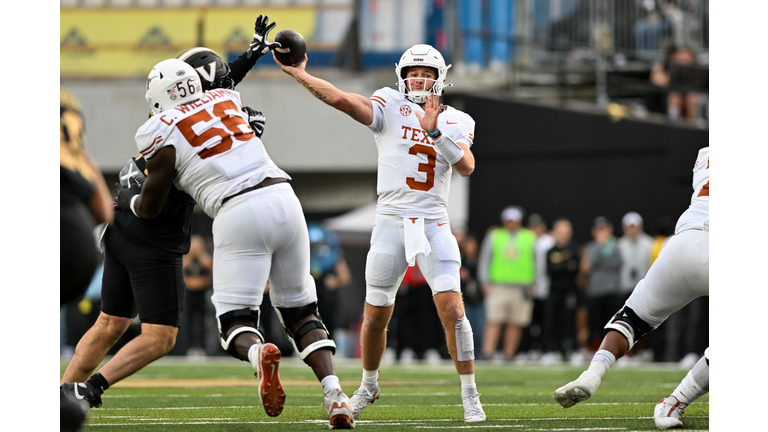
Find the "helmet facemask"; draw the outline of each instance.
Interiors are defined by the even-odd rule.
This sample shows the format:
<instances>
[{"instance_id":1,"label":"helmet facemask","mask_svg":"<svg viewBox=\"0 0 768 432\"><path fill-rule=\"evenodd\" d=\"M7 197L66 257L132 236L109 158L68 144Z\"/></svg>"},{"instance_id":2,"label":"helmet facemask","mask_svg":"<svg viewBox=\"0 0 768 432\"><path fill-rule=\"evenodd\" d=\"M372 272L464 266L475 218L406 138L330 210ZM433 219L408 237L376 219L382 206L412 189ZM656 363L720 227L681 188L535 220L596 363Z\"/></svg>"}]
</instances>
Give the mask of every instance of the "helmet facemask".
<instances>
[{"instance_id":1,"label":"helmet facemask","mask_svg":"<svg viewBox=\"0 0 768 432\"><path fill-rule=\"evenodd\" d=\"M396 67L396 73L398 77L398 88L400 92L404 94L409 101L419 104L425 103L428 95L432 94L441 96L445 87L452 85L444 83L447 76L447 72L451 65L446 66L443 58L439 51L429 45L421 44L410 48L404 53ZM433 80L426 78L406 77L408 69L415 66L421 66L431 68L437 72L437 78ZM430 80L434 82L432 86L429 90L410 91L410 86L405 80L412 81L414 78L426 81Z\"/></svg>"}]
</instances>

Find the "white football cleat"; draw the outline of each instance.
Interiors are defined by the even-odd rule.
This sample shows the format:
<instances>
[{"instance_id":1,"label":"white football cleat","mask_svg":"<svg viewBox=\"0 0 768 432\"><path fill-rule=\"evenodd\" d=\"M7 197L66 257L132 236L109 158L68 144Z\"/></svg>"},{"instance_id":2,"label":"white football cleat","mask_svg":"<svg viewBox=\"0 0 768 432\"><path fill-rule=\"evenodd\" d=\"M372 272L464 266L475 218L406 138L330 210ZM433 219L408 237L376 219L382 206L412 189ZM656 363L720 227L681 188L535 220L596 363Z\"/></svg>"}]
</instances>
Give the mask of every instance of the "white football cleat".
<instances>
[{"instance_id":1,"label":"white football cleat","mask_svg":"<svg viewBox=\"0 0 768 432\"><path fill-rule=\"evenodd\" d=\"M568 408L578 403L586 400L590 398L600 385L601 381L601 377L588 370L582 373L578 379L559 388L553 393L553 399L564 408Z\"/></svg>"},{"instance_id":2,"label":"white football cleat","mask_svg":"<svg viewBox=\"0 0 768 432\"><path fill-rule=\"evenodd\" d=\"M350 400L341 389L336 389L331 391L331 393L325 396L324 404L326 409L329 421L329 429L354 429L355 425L355 420L352 415L349 402Z\"/></svg>"},{"instance_id":3,"label":"white football cleat","mask_svg":"<svg viewBox=\"0 0 768 432\"><path fill-rule=\"evenodd\" d=\"M380 392L378 382L375 388L371 389L365 387L361 385L359 389L355 391L350 399L350 406L354 419L358 419L362 410L370 403L372 403L379 398Z\"/></svg>"},{"instance_id":4,"label":"white football cleat","mask_svg":"<svg viewBox=\"0 0 768 432\"><path fill-rule=\"evenodd\" d=\"M658 429L682 428L682 423L681 418L687 405L681 402L674 396L670 396L670 397L663 399L655 406L654 413L654 422Z\"/></svg>"},{"instance_id":5,"label":"white football cleat","mask_svg":"<svg viewBox=\"0 0 768 432\"><path fill-rule=\"evenodd\" d=\"M480 394L478 393L474 395L462 398L464 410L464 422L482 422L486 420L486 414L485 414L480 401Z\"/></svg>"},{"instance_id":6,"label":"white football cleat","mask_svg":"<svg viewBox=\"0 0 768 432\"><path fill-rule=\"evenodd\" d=\"M286 396L281 384L278 370L281 354L277 346L271 343L259 345L251 363L255 372L255 376L258 378L259 398L268 416L275 417L280 415L284 407Z\"/></svg>"}]
</instances>

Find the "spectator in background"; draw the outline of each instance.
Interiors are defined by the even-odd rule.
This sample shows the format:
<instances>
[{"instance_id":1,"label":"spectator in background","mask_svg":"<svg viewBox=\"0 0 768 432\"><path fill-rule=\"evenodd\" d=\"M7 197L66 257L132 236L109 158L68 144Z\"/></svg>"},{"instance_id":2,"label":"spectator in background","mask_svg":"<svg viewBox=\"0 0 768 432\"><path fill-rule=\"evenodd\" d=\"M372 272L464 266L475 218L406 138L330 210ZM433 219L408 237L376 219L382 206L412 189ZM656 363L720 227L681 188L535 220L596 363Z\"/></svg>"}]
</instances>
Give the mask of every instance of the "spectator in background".
<instances>
[{"instance_id":1,"label":"spectator in background","mask_svg":"<svg viewBox=\"0 0 768 432\"><path fill-rule=\"evenodd\" d=\"M623 263L616 239L613 235L613 226L607 218L600 216L595 219L592 231L593 240L586 245L581 262L581 270L586 276L586 302L589 326L588 349L592 352L596 351L592 345L600 342L604 326L623 303L619 295L620 279L620 270Z\"/></svg>"},{"instance_id":2,"label":"spectator in background","mask_svg":"<svg viewBox=\"0 0 768 432\"><path fill-rule=\"evenodd\" d=\"M692 122L705 117L702 107L705 102L704 92L708 84L707 72L697 66L695 54L690 48L673 46L668 49L666 61L655 64L651 72L650 80L654 87L648 95L647 103L649 111L666 113L671 120L682 118Z\"/></svg>"},{"instance_id":3,"label":"spectator in background","mask_svg":"<svg viewBox=\"0 0 768 432\"><path fill-rule=\"evenodd\" d=\"M99 263L99 254L93 234L95 224L111 222L114 216L113 201L102 175L100 171L85 147L84 123L80 104L75 95L60 86L60 307L83 294L88 286ZM85 420L89 405L81 403L60 389L60 423L62 430L80 430Z\"/></svg>"},{"instance_id":4,"label":"spectator in background","mask_svg":"<svg viewBox=\"0 0 768 432\"><path fill-rule=\"evenodd\" d=\"M559 218L554 222L551 234L556 244L546 253L545 262L548 276L550 280L550 290L545 305L543 332L544 348L545 353L541 360L545 366L562 360L576 349L576 309L578 305L579 287L577 283L577 276L579 272L580 252L578 245L572 242L572 224L567 218Z\"/></svg>"},{"instance_id":5,"label":"spectator in background","mask_svg":"<svg viewBox=\"0 0 768 432\"><path fill-rule=\"evenodd\" d=\"M310 272L314 279L317 290L319 314L332 336L337 325L339 299L338 298L339 288L348 284L351 280L351 274L336 235L319 224L314 222L309 222L308 227L310 242Z\"/></svg>"},{"instance_id":6,"label":"spectator in background","mask_svg":"<svg viewBox=\"0 0 768 432\"><path fill-rule=\"evenodd\" d=\"M664 18L654 0L638 0L638 11L641 17L635 24L635 43L638 54L654 54L659 47L659 41L663 33L669 30L670 24Z\"/></svg>"},{"instance_id":7,"label":"spectator in background","mask_svg":"<svg viewBox=\"0 0 768 432\"><path fill-rule=\"evenodd\" d=\"M477 278L477 271L479 247L477 239L473 235L458 231L453 232L456 237L459 245L461 257L460 284L467 318L470 322L473 329L478 329L473 334L474 346L477 348L482 347L483 332L485 324L484 295ZM481 352L475 355L483 356Z\"/></svg>"},{"instance_id":8,"label":"spectator in background","mask_svg":"<svg viewBox=\"0 0 768 432\"><path fill-rule=\"evenodd\" d=\"M623 263L620 270L620 285L619 294L622 305L631 294L638 282L644 278L650 266L650 256L653 243L653 239L643 231L643 219L637 212L627 212L622 219L622 227L624 235L617 240L617 246L621 254ZM646 353L645 340L641 342L632 353L640 355Z\"/></svg>"},{"instance_id":9,"label":"spectator in background","mask_svg":"<svg viewBox=\"0 0 768 432\"><path fill-rule=\"evenodd\" d=\"M416 359L425 359L425 355L429 349L439 352L443 358L450 358L444 336L444 331L432 297L432 293L427 281L418 264L408 267L398 290L396 300L399 305L395 310L393 314L394 333L396 337L395 345L396 359L406 361L411 359L402 354L409 348Z\"/></svg>"},{"instance_id":10,"label":"spectator in background","mask_svg":"<svg viewBox=\"0 0 768 432\"><path fill-rule=\"evenodd\" d=\"M653 243L653 239L643 231L643 219L637 212L628 212L622 219L622 227L624 235L617 240L617 246L621 254L622 260L622 265L620 269L620 287L619 291L622 298L621 303L623 304L639 281L644 278L650 266L650 259Z\"/></svg>"},{"instance_id":11,"label":"spectator in background","mask_svg":"<svg viewBox=\"0 0 768 432\"><path fill-rule=\"evenodd\" d=\"M490 359L495 353L503 327L504 331L503 353L506 360L511 360L517 352L523 328L531 323L533 308L532 298L536 276L535 253L535 245L536 235L529 229L522 227L524 212L519 206L505 208L501 215L503 227L491 230L483 241L478 262L478 277L485 295L486 325L483 337L483 354Z\"/></svg>"},{"instance_id":12,"label":"spectator in background","mask_svg":"<svg viewBox=\"0 0 768 432\"><path fill-rule=\"evenodd\" d=\"M210 318L213 318L212 311L208 309L212 288L212 258L206 248L206 242L202 236L196 234L191 236L190 248L188 253L183 256L182 262L184 279L186 286L185 305L182 317L182 325L179 331L180 344L185 347L187 355L206 356L205 343L207 336L206 326Z\"/></svg>"},{"instance_id":13,"label":"spectator in background","mask_svg":"<svg viewBox=\"0 0 768 432\"><path fill-rule=\"evenodd\" d=\"M534 213L529 216L528 221L528 227L536 236L534 247L536 266L536 279L534 293L534 305L531 324L524 332L521 350L526 349L529 353L530 359L537 359L541 356L543 348L543 336L542 331L545 318L545 304L550 292L550 280L547 274L546 259L548 250L554 246L555 242L553 238L547 231L546 221L541 215Z\"/></svg>"},{"instance_id":14,"label":"spectator in background","mask_svg":"<svg viewBox=\"0 0 768 432\"><path fill-rule=\"evenodd\" d=\"M93 233L94 225L111 222L114 216L113 200L100 171L85 147L84 121L80 104L76 97L66 89L60 86L60 306L76 298L86 290L99 263L99 255Z\"/></svg>"}]
</instances>

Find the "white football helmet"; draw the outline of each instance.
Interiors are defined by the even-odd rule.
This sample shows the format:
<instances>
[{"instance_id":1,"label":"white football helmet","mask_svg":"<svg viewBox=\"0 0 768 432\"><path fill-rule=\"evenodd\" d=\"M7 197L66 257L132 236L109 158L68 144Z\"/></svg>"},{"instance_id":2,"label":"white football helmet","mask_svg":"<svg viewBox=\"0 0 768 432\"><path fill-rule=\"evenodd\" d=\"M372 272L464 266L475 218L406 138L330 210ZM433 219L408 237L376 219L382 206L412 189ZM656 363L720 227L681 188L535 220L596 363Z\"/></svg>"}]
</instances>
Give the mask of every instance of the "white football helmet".
<instances>
[{"instance_id":1,"label":"white football helmet","mask_svg":"<svg viewBox=\"0 0 768 432\"><path fill-rule=\"evenodd\" d=\"M145 97L155 114L199 99L203 94L201 82L197 72L186 62L175 58L162 61L155 66L148 75L146 92Z\"/></svg>"},{"instance_id":2,"label":"white football helmet","mask_svg":"<svg viewBox=\"0 0 768 432\"><path fill-rule=\"evenodd\" d=\"M398 89L402 93L412 102L418 104L425 103L427 95L431 93L439 96L442 95L444 87L451 86L451 84L445 84L445 80L447 76L447 72L451 65L446 66L444 59L440 52L436 49L429 45L423 44L417 44L405 51L396 67L396 72L398 79ZM408 68L414 66L421 66L434 68L437 72L438 76L430 90L418 91L410 91L406 83L405 77Z\"/></svg>"}]
</instances>

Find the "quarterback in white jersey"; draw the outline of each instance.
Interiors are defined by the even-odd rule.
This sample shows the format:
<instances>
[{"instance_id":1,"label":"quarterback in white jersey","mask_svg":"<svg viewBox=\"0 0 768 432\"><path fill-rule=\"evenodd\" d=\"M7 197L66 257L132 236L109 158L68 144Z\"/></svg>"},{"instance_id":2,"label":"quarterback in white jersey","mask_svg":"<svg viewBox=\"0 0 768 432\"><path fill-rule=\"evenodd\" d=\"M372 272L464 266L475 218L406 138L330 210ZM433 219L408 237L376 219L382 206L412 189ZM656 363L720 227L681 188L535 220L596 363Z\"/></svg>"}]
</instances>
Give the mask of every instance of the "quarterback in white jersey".
<instances>
[{"instance_id":1,"label":"quarterback in white jersey","mask_svg":"<svg viewBox=\"0 0 768 432\"><path fill-rule=\"evenodd\" d=\"M417 263L432 289L434 302L445 329L447 344L462 383L462 398L467 422L485 421L486 417L481 405L474 378L474 349L471 325L465 316L459 284L460 258L458 244L450 229L446 208L451 174L454 169L462 176L469 176L474 169L474 157L470 149L473 143L475 122L469 115L439 103L445 84L448 69L439 51L428 45L419 44L409 48L396 66L398 89L382 88L370 97L344 92L306 72L307 57L296 66L277 64L321 101L345 113L373 131L378 150L377 213L366 263L366 299L361 337L363 368L363 382L351 399L353 415L357 418L364 407L379 397L378 371L386 344L386 327L392 315L396 293L408 266Z\"/></svg>"},{"instance_id":2,"label":"quarterback in white jersey","mask_svg":"<svg viewBox=\"0 0 768 432\"><path fill-rule=\"evenodd\" d=\"M169 59L157 64L148 77L146 97L155 113L136 133L138 150L146 157L148 175L139 193L138 185L118 192L118 207L128 208L140 217L151 218L158 214L172 183L193 197L213 220L213 296L222 347L234 357L251 363L259 379L259 396L268 415L277 417L283 410L285 395L276 372L281 353L274 344L266 343L258 329L261 305L265 288L269 281L271 301L287 336L301 359L310 365L323 386L326 407L331 428L353 428L354 421L347 397L342 390L333 363L335 345L318 314L316 287L310 272L310 250L308 230L301 206L288 182L290 177L273 162L249 125L237 92L220 88L202 93L198 75L187 63L177 59Z\"/></svg>"},{"instance_id":3,"label":"quarterback in white jersey","mask_svg":"<svg viewBox=\"0 0 768 432\"><path fill-rule=\"evenodd\" d=\"M576 380L556 390L552 398L566 409L579 402L589 399L599 386L603 375L611 368L616 360L626 354L638 340L659 326L673 313L679 310L698 297L709 295L709 147L701 148L693 168L693 193L690 206L679 218L674 236L670 238L644 278L637 285L623 307L619 310L605 327L605 336L588 369ZM657 428L664 429L682 426L681 416L687 405L708 392L709 372L708 355L705 351L705 356L698 362L670 397L663 399L656 407L654 418Z\"/></svg>"}]
</instances>

